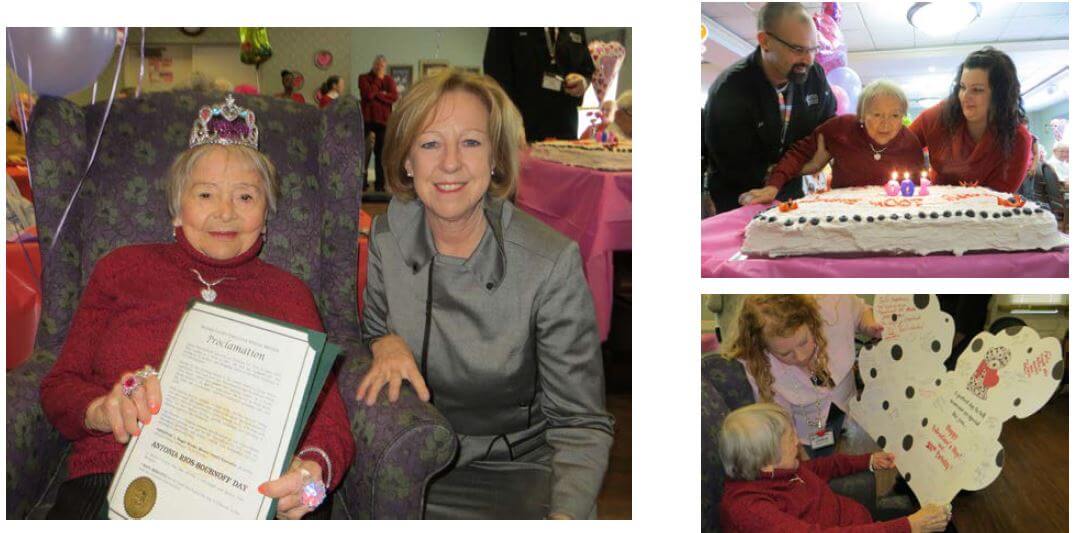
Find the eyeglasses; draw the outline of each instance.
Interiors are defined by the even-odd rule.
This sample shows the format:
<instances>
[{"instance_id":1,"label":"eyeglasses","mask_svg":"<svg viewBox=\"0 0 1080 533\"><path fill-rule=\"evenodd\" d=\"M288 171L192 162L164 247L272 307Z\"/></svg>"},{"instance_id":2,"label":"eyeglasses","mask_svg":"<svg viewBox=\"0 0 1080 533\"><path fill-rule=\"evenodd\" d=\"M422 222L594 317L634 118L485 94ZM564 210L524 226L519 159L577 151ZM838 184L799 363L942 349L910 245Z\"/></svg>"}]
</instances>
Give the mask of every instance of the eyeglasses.
<instances>
[{"instance_id":1,"label":"eyeglasses","mask_svg":"<svg viewBox=\"0 0 1080 533\"><path fill-rule=\"evenodd\" d=\"M811 54L815 54L822 48L819 46L815 46L809 48L791 44L770 32L764 32L769 36L775 39L785 46L797 55Z\"/></svg>"}]
</instances>

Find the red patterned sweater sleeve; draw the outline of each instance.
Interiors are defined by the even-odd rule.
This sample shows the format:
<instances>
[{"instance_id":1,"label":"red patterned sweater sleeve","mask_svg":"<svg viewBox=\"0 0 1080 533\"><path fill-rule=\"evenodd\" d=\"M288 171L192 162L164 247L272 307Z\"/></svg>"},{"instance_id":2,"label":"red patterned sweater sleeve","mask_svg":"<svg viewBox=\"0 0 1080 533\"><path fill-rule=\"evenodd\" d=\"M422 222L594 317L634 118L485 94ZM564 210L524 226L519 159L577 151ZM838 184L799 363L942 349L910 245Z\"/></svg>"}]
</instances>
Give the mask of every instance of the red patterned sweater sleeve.
<instances>
[{"instance_id":1,"label":"red patterned sweater sleeve","mask_svg":"<svg viewBox=\"0 0 1080 533\"><path fill-rule=\"evenodd\" d=\"M386 104L393 104L398 100L399 96L395 81L391 76L387 75L383 78L383 90L377 93L376 97Z\"/></svg>"},{"instance_id":2,"label":"red patterned sweater sleeve","mask_svg":"<svg viewBox=\"0 0 1080 533\"><path fill-rule=\"evenodd\" d=\"M819 125L812 134L792 144L773 168L767 179L767 185L780 189L790 180L801 175L801 168L811 160L817 150L817 138L819 134L824 134L827 143L839 122L842 116L836 116Z\"/></svg>"},{"instance_id":3,"label":"red patterned sweater sleeve","mask_svg":"<svg viewBox=\"0 0 1080 533\"><path fill-rule=\"evenodd\" d=\"M869 470L870 458L870 454L856 455L832 454L830 455L809 460L804 463L806 467L824 480L828 481L833 478Z\"/></svg>"},{"instance_id":4,"label":"red patterned sweater sleeve","mask_svg":"<svg viewBox=\"0 0 1080 533\"><path fill-rule=\"evenodd\" d=\"M332 464L328 466L321 454L313 452L303 453L302 459L315 461L321 466L328 490L337 487L351 463L355 453L355 444L350 429L343 400L338 389L335 372L331 372L318 399L310 420L301 439L298 452L310 447L321 449L326 453ZM289 318L289 322L318 331L324 331L311 292L297 280L300 286L292 300L296 302L295 315Z\"/></svg>"},{"instance_id":5,"label":"red patterned sweater sleeve","mask_svg":"<svg viewBox=\"0 0 1080 533\"><path fill-rule=\"evenodd\" d=\"M84 291L57 361L41 381L40 398L45 415L64 438L74 441L90 435L84 424L87 406L96 398L109 393L110 388L93 381L94 339L107 329L107 325L113 314L111 304L115 300L114 291L118 280L123 277L116 267L116 254L110 254L98 262Z\"/></svg>"},{"instance_id":6,"label":"red patterned sweater sleeve","mask_svg":"<svg viewBox=\"0 0 1080 533\"><path fill-rule=\"evenodd\" d=\"M762 496L747 496L738 499L737 503L730 509L725 509L723 523L730 527L730 531L739 532L779 533L910 533L910 523L905 517L885 522L877 522L865 524L827 527L805 521L783 511L772 499Z\"/></svg>"}]
</instances>

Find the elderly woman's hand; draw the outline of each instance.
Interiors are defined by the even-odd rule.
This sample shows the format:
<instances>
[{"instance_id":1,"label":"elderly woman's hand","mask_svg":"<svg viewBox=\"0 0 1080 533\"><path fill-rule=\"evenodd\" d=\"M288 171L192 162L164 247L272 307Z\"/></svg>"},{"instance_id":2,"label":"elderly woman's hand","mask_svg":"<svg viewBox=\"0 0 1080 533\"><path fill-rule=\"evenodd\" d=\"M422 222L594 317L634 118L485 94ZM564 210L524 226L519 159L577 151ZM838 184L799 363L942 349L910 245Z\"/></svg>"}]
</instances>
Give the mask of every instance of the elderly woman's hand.
<instances>
[{"instance_id":1,"label":"elderly woman's hand","mask_svg":"<svg viewBox=\"0 0 1080 533\"><path fill-rule=\"evenodd\" d=\"M140 421L144 425L149 424L153 415L159 412L162 400L160 383L156 375L150 375L144 378L137 377L135 372L124 373L108 394L96 398L89 405L85 414L84 424L86 428L101 432L112 432L116 441L123 444L127 443L132 435L138 436L141 432L139 425ZM141 380L131 393L125 394L124 383L130 380Z\"/></svg>"},{"instance_id":2,"label":"elderly woman's hand","mask_svg":"<svg viewBox=\"0 0 1080 533\"><path fill-rule=\"evenodd\" d=\"M739 198L739 203L742 205L759 204L767 204L773 201L778 193L778 188L771 186L767 186L759 189L753 189L742 194Z\"/></svg>"},{"instance_id":3,"label":"elderly woman's hand","mask_svg":"<svg viewBox=\"0 0 1080 533\"><path fill-rule=\"evenodd\" d=\"M367 374L362 378L356 393L356 401L366 398L366 404L370 406L374 404L380 391L384 385L389 384L389 402L396 402L399 397L402 381L410 382L422 401L427 401L431 398L426 384L417 367L413 353L402 337L394 334L390 334L376 340L372 345L373 363Z\"/></svg>"},{"instance_id":4,"label":"elderly woman's hand","mask_svg":"<svg viewBox=\"0 0 1080 533\"><path fill-rule=\"evenodd\" d=\"M926 504L917 512L907 517L909 521L912 533L935 532L943 531L951 518L951 506L945 506L934 504Z\"/></svg>"},{"instance_id":5,"label":"elderly woman's hand","mask_svg":"<svg viewBox=\"0 0 1080 533\"><path fill-rule=\"evenodd\" d=\"M870 462L874 470L880 470L893 468L895 461L895 454L888 452L876 452L871 455Z\"/></svg>"},{"instance_id":6,"label":"elderly woman's hand","mask_svg":"<svg viewBox=\"0 0 1080 533\"><path fill-rule=\"evenodd\" d=\"M296 520L315 509L302 503L301 497L304 485L311 480L322 480L321 466L315 462L294 458L288 472L277 479L261 484L258 489L259 493L271 498L278 499L276 515L278 519ZM310 475L310 480L305 479L304 473L305 469Z\"/></svg>"},{"instance_id":7,"label":"elderly woman's hand","mask_svg":"<svg viewBox=\"0 0 1080 533\"><path fill-rule=\"evenodd\" d=\"M820 171L832 158L831 154L827 151L823 134L819 134L817 141L817 148L811 160L805 164L800 171L802 175L814 174Z\"/></svg>"}]
</instances>

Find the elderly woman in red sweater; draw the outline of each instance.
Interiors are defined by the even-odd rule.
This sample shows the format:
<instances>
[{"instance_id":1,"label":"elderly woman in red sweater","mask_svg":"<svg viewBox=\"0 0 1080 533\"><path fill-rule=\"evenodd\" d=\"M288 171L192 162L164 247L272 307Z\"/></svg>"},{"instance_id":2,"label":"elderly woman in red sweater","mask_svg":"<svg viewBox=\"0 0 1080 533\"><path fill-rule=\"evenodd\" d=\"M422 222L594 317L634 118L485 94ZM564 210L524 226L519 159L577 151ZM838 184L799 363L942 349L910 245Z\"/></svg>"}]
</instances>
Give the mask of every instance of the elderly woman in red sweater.
<instances>
[{"instance_id":1,"label":"elderly woman in red sweater","mask_svg":"<svg viewBox=\"0 0 1080 533\"><path fill-rule=\"evenodd\" d=\"M40 396L45 416L74 447L68 458L69 479L62 483L48 518L70 519L99 517L111 480L131 437L140 435L140 425L151 424L162 407L162 392L153 368L159 365L188 302L202 293L203 299L320 331L321 321L311 293L300 279L257 258L265 238L267 213L276 211L278 184L273 164L257 150L258 134L253 112L235 105L230 94L224 103L202 108L191 135L189 149L179 155L170 169L167 183L175 243L149 244L120 247L98 261L85 289L58 360L42 381ZM319 507L318 515L328 518L330 504L301 503L301 490L306 486L316 491L334 487L342 480L354 454L354 442L334 376L327 380L288 473L257 488L265 496L278 499L277 517L297 519Z\"/></svg>"},{"instance_id":2,"label":"elderly woman in red sweater","mask_svg":"<svg viewBox=\"0 0 1080 533\"><path fill-rule=\"evenodd\" d=\"M1013 61L1004 53L990 46L969 54L959 68L949 97L921 113L911 125L911 130L929 150L932 182L939 184L957 184L962 181L975 183L999 191L1012 193L1021 186L1030 162L1032 137L1023 123L1026 117L1020 97L1020 84Z\"/></svg>"},{"instance_id":3,"label":"elderly woman in red sweater","mask_svg":"<svg viewBox=\"0 0 1080 533\"><path fill-rule=\"evenodd\" d=\"M901 123L908 109L907 97L898 86L888 80L878 80L866 86L860 96L857 106L857 115L839 115L823 123L809 136L793 144L768 175L765 187L746 192L739 198L742 205L772 202L778 191L786 182L823 165L813 161L827 161L830 156L833 160L831 186L835 188L885 184L893 172L910 172L914 175L924 167L921 147L917 138Z\"/></svg>"},{"instance_id":4,"label":"elderly woman in red sweater","mask_svg":"<svg viewBox=\"0 0 1080 533\"><path fill-rule=\"evenodd\" d=\"M774 403L754 403L731 412L723 421L720 437L720 454L726 477L720 508L720 518L723 530L736 533L753 532L833 531L837 532L886 533L943 531L950 518L950 511L939 505L929 504L911 515L884 522L873 522L868 510L856 501L834 493L826 483L829 479L859 472L893 467L894 454L884 452L855 456L835 454L803 462L798 459L800 445L788 412Z\"/></svg>"}]
</instances>

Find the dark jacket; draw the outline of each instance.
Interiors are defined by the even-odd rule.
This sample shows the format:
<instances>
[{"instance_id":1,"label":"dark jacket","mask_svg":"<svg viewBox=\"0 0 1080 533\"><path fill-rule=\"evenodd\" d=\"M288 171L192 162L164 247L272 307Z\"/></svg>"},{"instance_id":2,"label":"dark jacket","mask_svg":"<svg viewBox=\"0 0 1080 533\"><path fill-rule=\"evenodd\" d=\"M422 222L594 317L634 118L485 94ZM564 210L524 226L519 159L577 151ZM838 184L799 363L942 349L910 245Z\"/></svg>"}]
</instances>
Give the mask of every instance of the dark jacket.
<instances>
[{"instance_id":1,"label":"dark jacket","mask_svg":"<svg viewBox=\"0 0 1080 533\"><path fill-rule=\"evenodd\" d=\"M529 142L539 141L549 137L570 140L577 139L577 110L584 98L576 98L564 93L542 88L543 77L550 61L544 28L490 28L484 55L484 72L498 81L521 112L525 124L526 136ZM564 77L571 73L581 74L589 83L595 68L589 50L584 28L559 28L555 49L555 72Z\"/></svg>"},{"instance_id":2,"label":"dark jacket","mask_svg":"<svg viewBox=\"0 0 1080 533\"><path fill-rule=\"evenodd\" d=\"M782 123L774 88L768 80L761 65L760 46L750 55L726 69L711 86L705 109L704 141L709 164L708 187L715 199L722 198L722 205L715 206L719 212L736 208L739 193L764 186L768 167L776 163L790 145L812 133L816 127L836 114L836 101L820 64L812 63L806 83L789 87L792 105L791 121L784 139L780 139ZM801 197L801 180L791 180L779 194L780 199Z\"/></svg>"}]
</instances>

